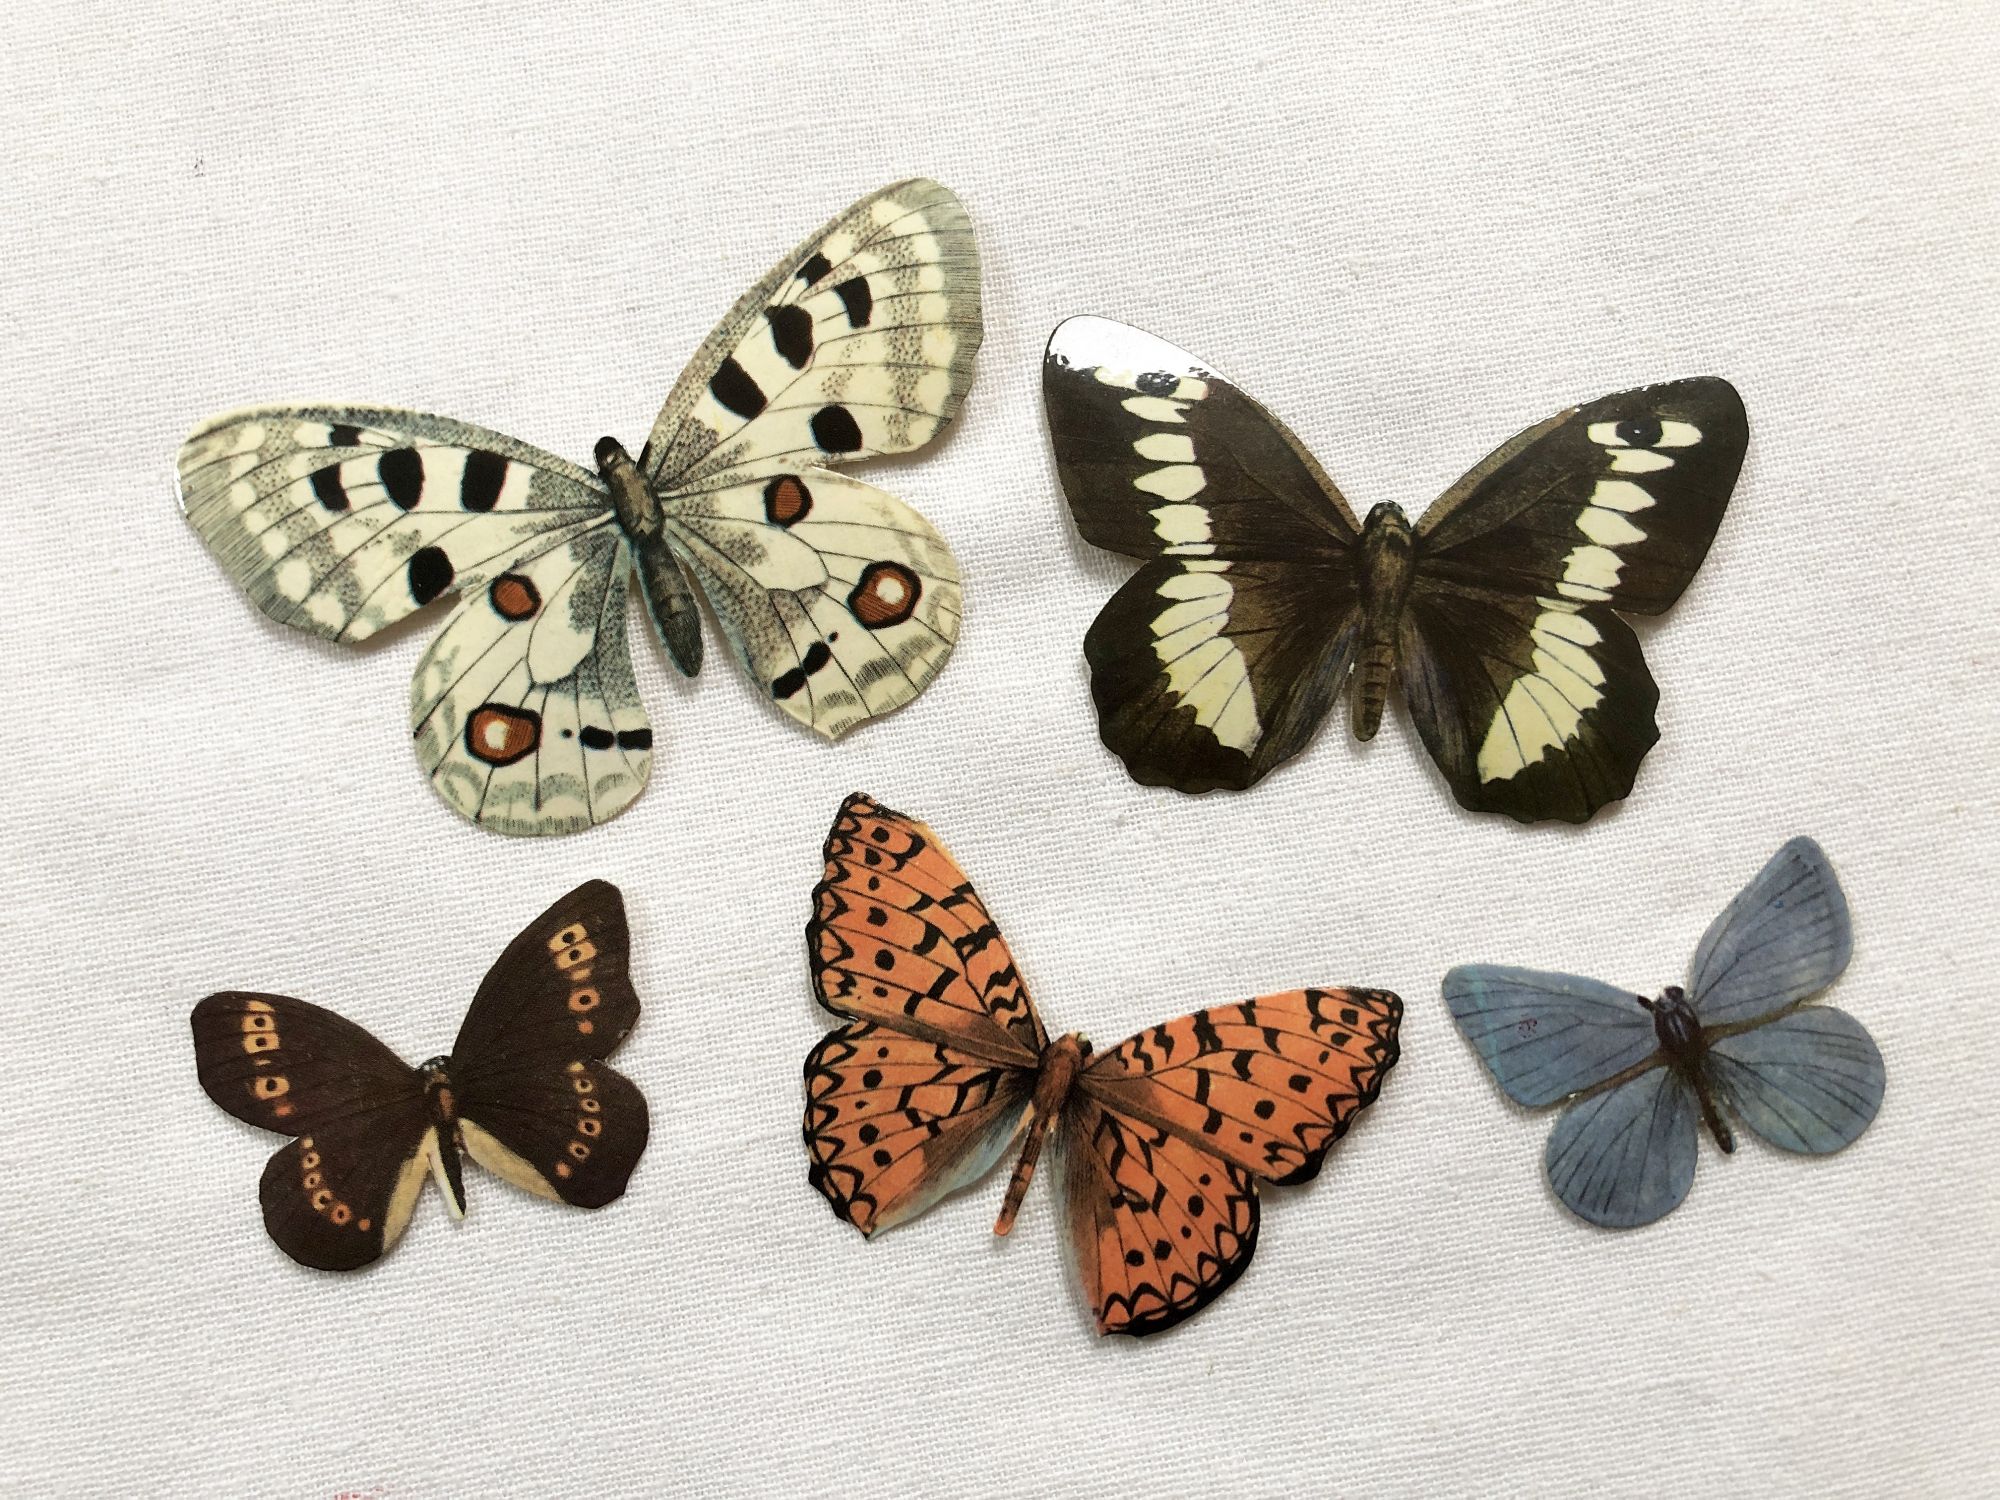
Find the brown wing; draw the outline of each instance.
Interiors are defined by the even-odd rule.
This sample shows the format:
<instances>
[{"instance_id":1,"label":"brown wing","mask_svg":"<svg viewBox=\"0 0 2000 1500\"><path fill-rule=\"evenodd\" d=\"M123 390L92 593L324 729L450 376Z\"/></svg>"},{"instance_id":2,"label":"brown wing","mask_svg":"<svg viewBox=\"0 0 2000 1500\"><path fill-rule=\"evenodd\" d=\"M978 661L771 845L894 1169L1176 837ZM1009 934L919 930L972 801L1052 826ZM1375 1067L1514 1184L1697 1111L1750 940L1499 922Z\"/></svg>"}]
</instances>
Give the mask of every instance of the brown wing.
<instances>
[{"instance_id":1,"label":"brown wing","mask_svg":"<svg viewBox=\"0 0 2000 1500\"><path fill-rule=\"evenodd\" d=\"M1260 1221L1255 1182L1249 1173L1167 1131L1120 1115L1087 1095L1073 1096L1062 1122L1058 1159L1074 1266L1101 1333L1150 1334L1170 1328L1214 1300L1243 1273L1254 1253Z\"/></svg>"},{"instance_id":2,"label":"brown wing","mask_svg":"<svg viewBox=\"0 0 2000 1500\"><path fill-rule=\"evenodd\" d=\"M830 1033L813 1050L806 1061L804 1135L811 1161L808 1180L827 1198L836 1215L868 1235L912 1218L946 1195L982 1176L1011 1143L1034 1087L1031 1069L974 1059L948 1045L896 1032L885 1025L859 1020Z\"/></svg>"},{"instance_id":3,"label":"brown wing","mask_svg":"<svg viewBox=\"0 0 2000 1500\"><path fill-rule=\"evenodd\" d=\"M267 1230L286 1254L305 1265L328 1270L352 1270L377 1259L399 1238L421 1191L430 1126L421 1077L363 1028L308 1002L275 995L228 992L209 995L192 1010L191 1021L199 1082L218 1106L248 1123L298 1138L271 1156L259 1189Z\"/></svg>"},{"instance_id":4,"label":"brown wing","mask_svg":"<svg viewBox=\"0 0 2000 1500\"><path fill-rule=\"evenodd\" d=\"M576 1059L541 1070L520 1070L465 1090L459 1101L461 1133L467 1152L487 1170L530 1192L583 1208L599 1208L621 1197L649 1139L649 1114L643 1094L630 1080L601 1061Z\"/></svg>"},{"instance_id":5,"label":"brown wing","mask_svg":"<svg viewBox=\"0 0 2000 1500\"><path fill-rule=\"evenodd\" d=\"M1386 990L1306 989L1208 1009L1149 1029L1093 1059L1079 1076L1077 1089L1108 1109L1176 1136L1256 1176L1279 1183L1303 1182L1316 1174L1327 1151L1345 1133L1357 1112L1375 1099L1385 1075L1397 1059L1402 1002Z\"/></svg>"},{"instance_id":6,"label":"brown wing","mask_svg":"<svg viewBox=\"0 0 2000 1500\"><path fill-rule=\"evenodd\" d=\"M825 874L815 890L815 912L806 933L817 994L827 1008L843 1016L872 1021L912 1037L947 1045L968 1058L1032 1070L1047 1039L1006 945L966 876L927 826L855 794L844 800L825 844Z\"/></svg>"}]
</instances>

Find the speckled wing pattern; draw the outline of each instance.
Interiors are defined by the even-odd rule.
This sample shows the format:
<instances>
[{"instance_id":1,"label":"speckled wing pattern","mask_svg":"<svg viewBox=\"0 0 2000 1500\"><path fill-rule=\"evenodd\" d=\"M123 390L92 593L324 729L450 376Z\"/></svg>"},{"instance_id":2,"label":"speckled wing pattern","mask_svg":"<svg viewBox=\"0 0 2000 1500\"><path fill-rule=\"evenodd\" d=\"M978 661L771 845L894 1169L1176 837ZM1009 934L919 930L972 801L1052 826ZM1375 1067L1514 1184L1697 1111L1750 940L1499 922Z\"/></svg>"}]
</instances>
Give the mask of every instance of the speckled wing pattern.
<instances>
[{"instance_id":1,"label":"speckled wing pattern","mask_svg":"<svg viewBox=\"0 0 2000 1500\"><path fill-rule=\"evenodd\" d=\"M252 600L271 618L329 640L358 643L439 598L457 594L455 611L418 667L410 698L418 760L445 801L480 825L513 834L565 834L608 820L635 799L651 769L651 730L635 689L625 615L635 552L600 476L497 433L437 416L376 407L324 405L250 407L203 423L182 446L177 470L181 502L194 528ZM977 258L963 207L937 183L906 182L869 197L834 220L752 289L700 350L664 407L642 465L662 514L643 554L660 589L680 567L708 599L736 655L783 711L830 738L909 701L938 673L956 638L961 607L957 564L935 528L896 498L825 466L924 446L949 422L963 400L980 334ZM681 584L655 603L663 638L685 672L700 664L699 614Z\"/></svg>"},{"instance_id":2,"label":"speckled wing pattern","mask_svg":"<svg viewBox=\"0 0 2000 1500\"><path fill-rule=\"evenodd\" d=\"M1359 595L1352 552L1359 528L1344 499L1303 447L1273 415L1186 352L1147 333L1100 317L1064 321L1051 336L1042 371L1045 406L1059 476L1081 534L1097 546L1146 560L1098 615L1084 641L1102 737L1139 782L1192 792L1247 787L1301 749L1337 698L1354 651Z\"/></svg>"},{"instance_id":3,"label":"speckled wing pattern","mask_svg":"<svg viewBox=\"0 0 2000 1500\"><path fill-rule=\"evenodd\" d=\"M820 1041L806 1060L804 1133L811 1181L841 1218L867 1234L904 1222L986 1172L1027 1129L1054 1129L1073 1264L1100 1331L1144 1335L1168 1328L1214 1300L1248 1265L1258 1236L1257 1181L1304 1182L1378 1089L1396 1058L1401 1001L1381 990L1301 990L1214 1008L1151 1028L1083 1066L1056 1118L1035 1120L1037 1078L1049 1043L1004 942L968 880L926 826L855 795L844 802L829 837L807 945L821 1003L850 1021Z\"/></svg>"},{"instance_id":4,"label":"speckled wing pattern","mask_svg":"<svg viewBox=\"0 0 2000 1500\"><path fill-rule=\"evenodd\" d=\"M1149 1029L1091 1060L1081 1074L1061 1153L1077 1271L1096 1308L1100 1332L1149 1333L1170 1327L1208 1304L1234 1281L1252 1257L1258 1232L1257 1181L1291 1185L1310 1180L1361 1109L1372 1103L1399 1056L1400 999L1384 990L1335 989L1286 992L1194 1013Z\"/></svg>"},{"instance_id":5,"label":"speckled wing pattern","mask_svg":"<svg viewBox=\"0 0 2000 1500\"><path fill-rule=\"evenodd\" d=\"M964 399L982 330L977 256L969 220L956 197L936 182L912 179L862 199L806 240L751 289L703 344L659 414L640 464L663 501L666 542L710 602L735 655L786 713L831 739L912 699L940 670L956 639L961 609L957 563L932 525L897 498L827 467L925 447L952 420Z\"/></svg>"}]
</instances>

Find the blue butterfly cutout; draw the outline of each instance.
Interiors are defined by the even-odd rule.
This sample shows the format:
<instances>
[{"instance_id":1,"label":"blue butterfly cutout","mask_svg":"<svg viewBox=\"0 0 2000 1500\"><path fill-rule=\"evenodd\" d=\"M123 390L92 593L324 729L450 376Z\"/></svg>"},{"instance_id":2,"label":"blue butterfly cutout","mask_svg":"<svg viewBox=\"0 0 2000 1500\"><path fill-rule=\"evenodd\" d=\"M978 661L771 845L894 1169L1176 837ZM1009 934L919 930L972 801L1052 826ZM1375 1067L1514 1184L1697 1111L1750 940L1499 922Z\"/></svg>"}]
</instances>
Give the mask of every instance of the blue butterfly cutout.
<instances>
[{"instance_id":1,"label":"blue butterfly cutout","mask_svg":"<svg viewBox=\"0 0 2000 1500\"><path fill-rule=\"evenodd\" d=\"M1544 1158L1550 1183L1565 1205L1592 1224L1624 1229L1654 1222L1681 1204L1693 1181L1700 1121L1726 1154L1736 1147L1729 1115L1777 1148L1814 1155L1837 1151L1861 1135L1878 1111L1885 1084L1884 1064L1869 1031L1844 1011L1802 1003L1832 983L1849 963L1853 938L1845 899L1822 850L1801 836L1786 843L1711 925L1695 953L1689 983L1649 1000L1584 977L1489 965L1456 966L1444 977L1443 994L1457 1024L1510 1098L1536 1108L1572 1098L1551 1132Z\"/></svg>"}]
</instances>

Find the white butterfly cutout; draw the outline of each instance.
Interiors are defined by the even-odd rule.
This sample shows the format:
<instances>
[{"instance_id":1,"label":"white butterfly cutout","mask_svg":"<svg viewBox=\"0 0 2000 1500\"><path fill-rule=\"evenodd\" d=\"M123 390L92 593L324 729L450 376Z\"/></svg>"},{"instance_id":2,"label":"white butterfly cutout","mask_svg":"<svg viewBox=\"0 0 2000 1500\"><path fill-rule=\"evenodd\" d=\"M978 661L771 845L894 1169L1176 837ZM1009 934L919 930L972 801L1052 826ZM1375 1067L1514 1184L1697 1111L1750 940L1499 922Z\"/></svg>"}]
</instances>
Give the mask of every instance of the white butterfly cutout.
<instances>
[{"instance_id":1,"label":"white butterfly cutout","mask_svg":"<svg viewBox=\"0 0 2000 1500\"><path fill-rule=\"evenodd\" d=\"M970 224L955 195L933 181L907 180L862 199L811 237L747 292L702 345L668 397L636 462L613 438L596 445L597 474L489 430L435 416L373 407L265 405L204 422L181 447L180 502L198 533L263 612L324 639L358 643L448 592L458 601L414 672L410 715L419 760L445 801L479 825L514 834L564 834L607 821L635 799L651 768L651 730L634 682L626 618L628 578L634 573L669 656L690 676L701 666L700 591L738 660L783 711L830 739L912 700L939 672L958 634L961 604L958 565L937 530L900 500L827 466L926 446L959 411L981 335L978 265Z\"/></svg>"}]
</instances>

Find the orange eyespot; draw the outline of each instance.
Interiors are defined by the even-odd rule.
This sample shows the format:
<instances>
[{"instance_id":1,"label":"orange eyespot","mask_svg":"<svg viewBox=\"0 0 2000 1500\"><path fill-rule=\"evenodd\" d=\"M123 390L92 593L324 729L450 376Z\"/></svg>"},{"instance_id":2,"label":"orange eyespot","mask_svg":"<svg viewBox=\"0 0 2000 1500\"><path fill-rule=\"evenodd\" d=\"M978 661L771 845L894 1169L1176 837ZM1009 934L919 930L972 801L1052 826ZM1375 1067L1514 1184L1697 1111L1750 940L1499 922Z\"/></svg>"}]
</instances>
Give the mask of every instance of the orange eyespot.
<instances>
[{"instance_id":1,"label":"orange eyespot","mask_svg":"<svg viewBox=\"0 0 2000 1500\"><path fill-rule=\"evenodd\" d=\"M576 1076L572 1081L575 1092L582 1095L594 1092L594 1080L586 1076Z\"/></svg>"},{"instance_id":2,"label":"orange eyespot","mask_svg":"<svg viewBox=\"0 0 2000 1500\"><path fill-rule=\"evenodd\" d=\"M552 953L584 942L588 935L582 924L571 924L563 929L550 939L548 945Z\"/></svg>"},{"instance_id":3,"label":"orange eyespot","mask_svg":"<svg viewBox=\"0 0 2000 1500\"><path fill-rule=\"evenodd\" d=\"M240 1028L245 1033L276 1031L276 1016L267 1010L244 1015L241 1019Z\"/></svg>"},{"instance_id":4,"label":"orange eyespot","mask_svg":"<svg viewBox=\"0 0 2000 1500\"><path fill-rule=\"evenodd\" d=\"M302 1168L308 1171L315 1169L320 1165L321 1158L316 1151L308 1150L302 1154L301 1163ZM310 1145L309 1139L305 1144Z\"/></svg>"},{"instance_id":5,"label":"orange eyespot","mask_svg":"<svg viewBox=\"0 0 2000 1500\"><path fill-rule=\"evenodd\" d=\"M597 1007L601 1002L601 996L595 988L584 988L573 991L568 1000L568 1006L573 1012L584 1013Z\"/></svg>"},{"instance_id":6,"label":"orange eyespot","mask_svg":"<svg viewBox=\"0 0 2000 1500\"><path fill-rule=\"evenodd\" d=\"M351 1209L344 1203L336 1203L332 1208L330 1216L335 1225L346 1225L352 1217Z\"/></svg>"},{"instance_id":7,"label":"orange eyespot","mask_svg":"<svg viewBox=\"0 0 2000 1500\"><path fill-rule=\"evenodd\" d=\"M274 1099L289 1091L289 1081L284 1075L265 1075L255 1076L251 1081L251 1091L255 1097L261 1100L269 1100Z\"/></svg>"},{"instance_id":8,"label":"orange eyespot","mask_svg":"<svg viewBox=\"0 0 2000 1500\"><path fill-rule=\"evenodd\" d=\"M568 1153L575 1161L582 1162L588 1159L591 1149L585 1142L574 1140L568 1144Z\"/></svg>"},{"instance_id":9,"label":"orange eyespot","mask_svg":"<svg viewBox=\"0 0 2000 1500\"><path fill-rule=\"evenodd\" d=\"M576 1128L579 1134L586 1137L594 1138L601 1134L602 1126L601 1120L586 1115L579 1118L576 1123Z\"/></svg>"},{"instance_id":10,"label":"orange eyespot","mask_svg":"<svg viewBox=\"0 0 2000 1500\"><path fill-rule=\"evenodd\" d=\"M310 1201L312 1206L316 1211L325 1212L333 1200L333 1196L329 1189L320 1188L312 1193Z\"/></svg>"},{"instance_id":11,"label":"orange eyespot","mask_svg":"<svg viewBox=\"0 0 2000 1500\"><path fill-rule=\"evenodd\" d=\"M242 1040L243 1051L253 1054L277 1049L280 1044L279 1038L275 1031L246 1032Z\"/></svg>"},{"instance_id":12,"label":"orange eyespot","mask_svg":"<svg viewBox=\"0 0 2000 1500\"><path fill-rule=\"evenodd\" d=\"M581 1098L579 1102L579 1108L585 1112L593 1114L601 1111L601 1102L593 1098Z\"/></svg>"},{"instance_id":13,"label":"orange eyespot","mask_svg":"<svg viewBox=\"0 0 2000 1500\"><path fill-rule=\"evenodd\" d=\"M559 969L566 971L588 962L596 956L597 950L593 944L587 941L581 941L554 952L554 962Z\"/></svg>"}]
</instances>

